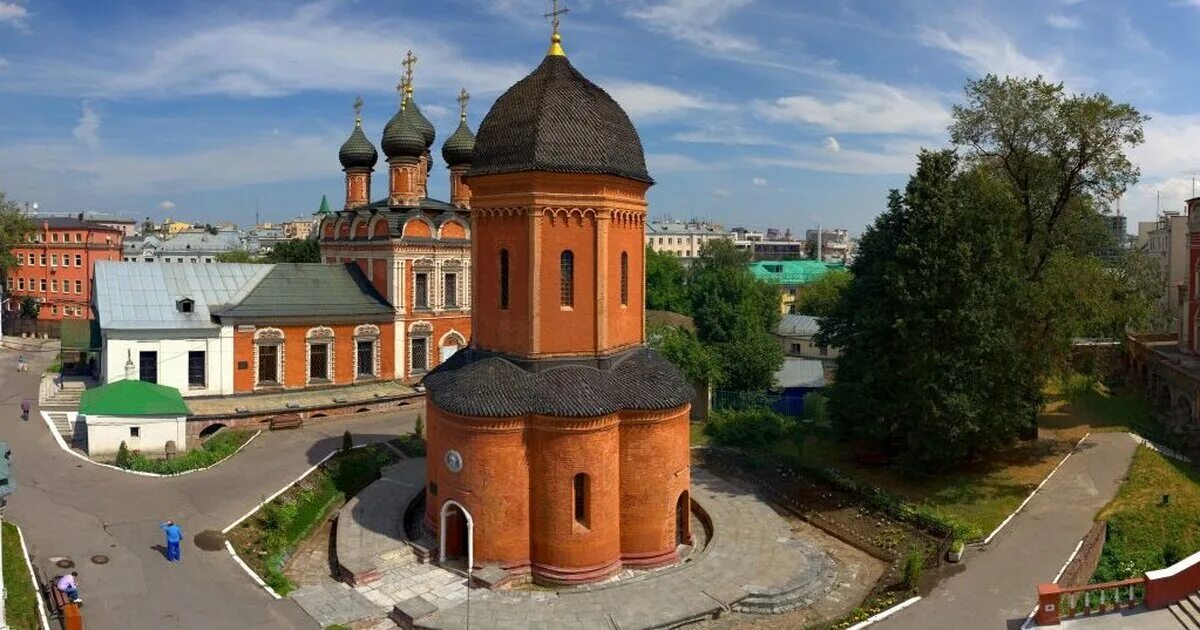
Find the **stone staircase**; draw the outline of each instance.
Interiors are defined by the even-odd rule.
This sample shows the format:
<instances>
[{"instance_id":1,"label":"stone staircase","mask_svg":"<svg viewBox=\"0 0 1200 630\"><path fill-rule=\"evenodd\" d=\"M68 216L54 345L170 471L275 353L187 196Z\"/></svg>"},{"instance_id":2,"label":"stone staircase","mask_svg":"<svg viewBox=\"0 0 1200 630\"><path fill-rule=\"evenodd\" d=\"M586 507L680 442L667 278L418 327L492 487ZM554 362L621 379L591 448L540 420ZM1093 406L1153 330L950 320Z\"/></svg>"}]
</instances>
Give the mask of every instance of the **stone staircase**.
<instances>
[{"instance_id":1,"label":"stone staircase","mask_svg":"<svg viewBox=\"0 0 1200 630\"><path fill-rule=\"evenodd\" d=\"M69 409L74 410L78 409L81 397L86 388L86 383L81 380L65 380L51 387L42 387L39 393L39 406L50 409ZM48 380L44 378L43 383Z\"/></svg>"},{"instance_id":2,"label":"stone staircase","mask_svg":"<svg viewBox=\"0 0 1200 630\"><path fill-rule=\"evenodd\" d=\"M341 509L337 520L335 550L341 579L352 586L359 586L379 580L385 573L417 563L418 559L405 541L404 526L404 513L409 504L423 489L425 459L407 459L384 469L381 478L364 489Z\"/></svg>"},{"instance_id":3,"label":"stone staircase","mask_svg":"<svg viewBox=\"0 0 1200 630\"><path fill-rule=\"evenodd\" d=\"M1168 606L1170 611L1184 628L1191 630L1200 630L1200 593L1193 593L1183 599Z\"/></svg>"},{"instance_id":4,"label":"stone staircase","mask_svg":"<svg viewBox=\"0 0 1200 630\"><path fill-rule=\"evenodd\" d=\"M771 588L748 587L749 595L734 604L733 609L740 612L763 614L778 614L809 606L826 596L836 584L838 574L836 565L830 556L814 546L798 541L792 541L794 545L804 557L807 564L804 570L797 571L791 580L782 585Z\"/></svg>"},{"instance_id":5,"label":"stone staircase","mask_svg":"<svg viewBox=\"0 0 1200 630\"><path fill-rule=\"evenodd\" d=\"M71 417L67 412L57 411L46 411L46 415L51 421L57 431L65 440L70 441L74 433L74 423Z\"/></svg>"}]
</instances>

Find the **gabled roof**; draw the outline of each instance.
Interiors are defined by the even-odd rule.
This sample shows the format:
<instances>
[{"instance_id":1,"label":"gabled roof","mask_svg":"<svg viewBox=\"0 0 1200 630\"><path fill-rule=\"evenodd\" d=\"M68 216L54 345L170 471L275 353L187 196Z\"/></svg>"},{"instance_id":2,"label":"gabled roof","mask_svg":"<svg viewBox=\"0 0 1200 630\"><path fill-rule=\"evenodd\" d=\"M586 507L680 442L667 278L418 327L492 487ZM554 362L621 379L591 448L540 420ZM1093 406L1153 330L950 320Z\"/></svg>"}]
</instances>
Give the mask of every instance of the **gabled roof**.
<instances>
[{"instance_id":1,"label":"gabled roof","mask_svg":"<svg viewBox=\"0 0 1200 630\"><path fill-rule=\"evenodd\" d=\"M333 265L314 263L280 263L266 266L271 270L255 283L247 286L230 300L230 305L220 309L214 313L218 318L247 319L277 318L286 317L315 319L333 317L353 317L367 319L393 316L393 308L374 288L355 264Z\"/></svg>"},{"instance_id":2,"label":"gabled roof","mask_svg":"<svg viewBox=\"0 0 1200 630\"><path fill-rule=\"evenodd\" d=\"M799 388L820 388L826 385L822 361L788 357L781 368L774 375L775 386L780 389Z\"/></svg>"},{"instance_id":3,"label":"gabled roof","mask_svg":"<svg viewBox=\"0 0 1200 630\"><path fill-rule=\"evenodd\" d=\"M243 288L253 285L270 271L271 265L228 263L193 263L151 264L135 262L97 261L95 265L96 307L101 328L107 330L186 329L216 329L220 326L212 321L210 311L228 304ZM189 297L195 300L194 312L181 314L176 307L176 299Z\"/></svg>"},{"instance_id":4,"label":"gabled roof","mask_svg":"<svg viewBox=\"0 0 1200 630\"><path fill-rule=\"evenodd\" d=\"M177 389L172 387L136 380L121 380L102 386L85 390L80 399L79 413L86 415L132 416L187 416L191 413Z\"/></svg>"},{"instance_id":5,"label":"gabled roof","mask_svg":"<svg viewBox=\"0 0 1200 630\"><path fill-rule=\"evenodd\" d=\"M819 331L820 325L820 318L807 315L793 314L787 314L782 317L776 331L778 335L785 336L810 336L814 335Z\"/></svg>"}]
</instances>

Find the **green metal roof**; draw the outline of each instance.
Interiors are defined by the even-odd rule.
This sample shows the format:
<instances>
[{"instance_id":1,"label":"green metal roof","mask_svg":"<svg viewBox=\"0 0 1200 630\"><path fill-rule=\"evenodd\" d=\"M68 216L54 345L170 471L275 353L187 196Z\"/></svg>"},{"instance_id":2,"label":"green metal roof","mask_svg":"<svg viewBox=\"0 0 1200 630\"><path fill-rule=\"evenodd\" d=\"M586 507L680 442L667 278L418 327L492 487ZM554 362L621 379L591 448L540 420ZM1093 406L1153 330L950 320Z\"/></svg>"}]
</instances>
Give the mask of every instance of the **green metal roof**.
<instances>
[{"instance_id":1,"label":"green metal roof","mask_svg":"<svg viewBox=\"0 0 1200 630\"><path fill-rule=\"evenodd\" d=\"M136 380L122 380L99 387L86 390L82 395L80 402L79 413L86 415L134 416L185 416L191 413L177 389L167 386Z\"/></svg>"},{"instance_id":2,"label":"green metal roof","mask_svg":"<svg viewBox=\"0 0 1200 630\"><path fill-rule=\"evenodd\" d=\"M316 214L325 215L331 214L331 210L327 199L327 195L323 194L319 209Z\"/></svg>"},{"instance_id":3,"label":"green metal roof","mask_svg":"<svg viewBox=\"0 0 1200 630\"><path fill-rule=\"evenodd\" d=\"M347 317L371 321L393 317L393 308L375 289L355 264L334 265L314 263L278 263L256 284L245 289L231 300L231 306L215 313L223 322L226 318L248 320L257 320L263 318L291 317L317 321L327 317Z\"/></svg>"},{"instance_id":4,"label":"green metal roof","mask_svg":"<svg viewBox=\"0 0 1200 630\"><path fill-rule=\"evenodd\" d=\"M784 285L803 285L814 281L832 270L845 270L845 263L829 263L813 260L784 260L782 261L756 261L750 264L750 271L758 279Z\"/></svg>"}]
</instances>

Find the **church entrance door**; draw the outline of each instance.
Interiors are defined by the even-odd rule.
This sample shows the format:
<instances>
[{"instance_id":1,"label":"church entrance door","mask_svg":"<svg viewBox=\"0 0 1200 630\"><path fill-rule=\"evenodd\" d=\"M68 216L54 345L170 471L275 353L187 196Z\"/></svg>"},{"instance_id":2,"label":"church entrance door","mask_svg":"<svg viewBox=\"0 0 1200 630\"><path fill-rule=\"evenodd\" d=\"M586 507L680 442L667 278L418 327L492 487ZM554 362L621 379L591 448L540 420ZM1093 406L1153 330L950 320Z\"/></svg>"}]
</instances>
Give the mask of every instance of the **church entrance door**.
<instances>
[{"instance_id":1,"label":"church entrance door","mask_svg":"<svg viewBox=\"0 0 1200 630\"><path fill-rule=\"evenodd\" d=\"M457 561L464 561L469 566L473 561L473 520L468 512L460 504L450 499L443 506L441 512L440 533L440 555L442 563Z\"/></svg>"},{"instance_id":2,"label":"church entrance door","mask_svg":"<svg viewBox=\"0 0 1200 630\"><path fill-rule=\"evenodd\" d=\"M690 534L690 503L687 490L680 494L677 501L676 510L676 545L682 545L691 544L692 540Z\"/></svg>"}]
</instances>

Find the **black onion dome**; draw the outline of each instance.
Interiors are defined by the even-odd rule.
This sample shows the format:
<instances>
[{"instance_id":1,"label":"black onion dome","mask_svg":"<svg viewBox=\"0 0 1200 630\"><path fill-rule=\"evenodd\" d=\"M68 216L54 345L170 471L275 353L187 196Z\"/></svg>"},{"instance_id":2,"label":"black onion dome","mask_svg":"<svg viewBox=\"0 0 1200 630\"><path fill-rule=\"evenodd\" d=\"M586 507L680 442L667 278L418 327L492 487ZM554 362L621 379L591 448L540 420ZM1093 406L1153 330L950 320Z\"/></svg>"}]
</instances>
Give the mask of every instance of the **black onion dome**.
<instances>
[{"instance_id":1,"label":"black onion dome","mask_svg":"<svg viewBox=\"0 0 1200 630\"><path fill-rule=\"evenodd\" d=\"M378 153L376 149L363 132L360 124L356 124L355 129L339 150L339 160L343 168L373 168L378 161Z\"/></svg>"},{"instance_id":2,"label":"black onion dome","mask_svg":"<svg viewBox=\"0 0 1200 630\"><path fill-rule=\"evenodd\" d=\"M476 139L474 134L469 128L466 121L462 120L453 134L447 138L442 147L442 155L446 163L450 166L457 166L471 163Z\"/></svg>"},{"instance_id":3,"label":"black onion dome","mask_svg":"<svg viewBox=\"0 0 1200 630\"><path fill-rule=\"evenodd\" d=\"M433 145L436 138L436 131L433 125L423 114L413 98L409 97L405 110L405 114L412 117L414 125L420 133L423 139L425 149L429 149Z\"/></svg>"},{"instance_id":4,"label":"black onion dome","mask_svg":"<svg viewBox=\"0 0 1200 630\"><path fill-rule=\"evenodd\" d=\"M472 168L467 176L540 170L572 173L609 174L654 183L647 171L643 149L638 133L626 113L614 99L576 70L564 55L548 55L534 72L515 84L499 98L481 123L476 139Z\"/></svg>"},{"instance_id":5,"label":"black onion dome","mask_svg":"<svg viewBox=\"0 0 1200 630\"><path fill-rule=\"evenodd\" d=\"M419 158L425 152L426 146L424 142L424 138L415 124L412 116L408 114L407 108L401 108L389 121L385 127L381 144L384 152L389 158L404 157Z\"/></svg>"},{"instance_id":6,"label":"black onion dome","mask_svg":"<svg viewBox=\"0 0 1200 630\"><path fill-rule=\"evenodd\" d=\"M601 416L628 409L648 411L673 409L691 401L694 392L681 373L669 362L655 351L645 348L633 350L608 370L586 365L562 365L536 372L530 372L500 356L491 356L469 348L457 353L426 375L423 381L435 406L451 413L475 417L498 418L535 414L560 418Z\"/></svg>"}]
</instances>

